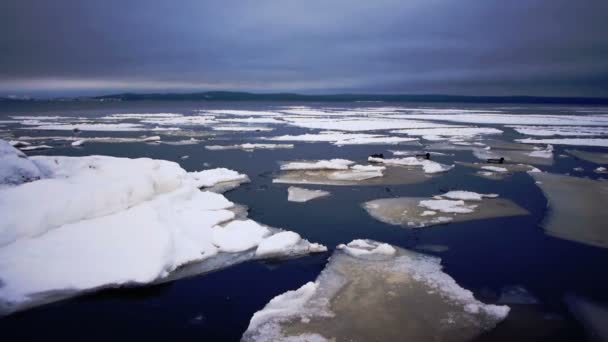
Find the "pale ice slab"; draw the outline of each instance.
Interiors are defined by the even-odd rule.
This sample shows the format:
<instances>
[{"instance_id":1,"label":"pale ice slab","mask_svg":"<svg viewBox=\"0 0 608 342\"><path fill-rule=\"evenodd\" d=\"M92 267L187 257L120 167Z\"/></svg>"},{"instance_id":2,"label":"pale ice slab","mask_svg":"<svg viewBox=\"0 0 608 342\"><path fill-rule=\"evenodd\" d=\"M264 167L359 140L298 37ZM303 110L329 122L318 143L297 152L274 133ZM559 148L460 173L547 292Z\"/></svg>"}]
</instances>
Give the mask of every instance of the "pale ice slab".
<instances>
[{"instance_id":1,"label":"pale ice slab","mask_svg":"<svg viewBox=\"0 0 608 342\"><path fill-rule=\"evenodd\" d=\"M238 126L234 125L232 126L213 126L212 129L216 131L240 132L261 132L272 131L273 129L274 128L263 126Z\"/></svg>"},{"instance_id":2,"label":"pale ice slab","mask_svg":"<svg viewBox=\"0 0 608 342\"><path fill-rule=\"evenodd\" d=\"M440 259L370 240L355 240L346 245L340 245L330 259L329 263L316 280L305 284L297 290L289 291L274 298L261 310L254 314L247 329L241 341L434 341L440 340L468 341L493 328L509 314L509 307L485 304L475 299L471 292L461 287L447 274L442 271Z\"/></svg>"},{"instance_id":3,"label":"pale ice slab","mask_svg":"<svg viewBox=\"0 0 608 342\"><path fill-rule=\"evenodd\" d=\"M608 341L608 325L605 324L608 322L608 307L606 306L582 297L571 295L565 296L565 301L569 309L578 321L582 324L586 331L590 340L604 342Z\"/></svg>"},{"instance_id":4,"label":"pale ice slab","mask_svg":"<svg viewBox=\"0 0 608 342\"><path fill-rule=\"evenodd\" d=\"M306 202L318 198L328 196L330 195L330 192L322 190L314 190L293 186L291 186L287 189L288 193L288 201L293 202Z\"/></svg>"},{"instance_id":5,"label":"pale ice slab","mask_svg":"<svg viewBox=\"0 0 608 342\"><path fill-rule=\"evenodd\" d=\"M486 194L478 193L470 191L457 190L453 190L438 196L441 197L446 198L454 200L476 201L480 201L484 198L494 198L498 197L498 194Z\"/></svg>"},{"instance_id":6,"label":"pale ice slab","mask_svg":"<svg viewBox=\"0 0 608 342\"><path fill-rule=\"evenodd\" d=\"M349 133L339 132L326 131L316 134L311 133L299 135L287 135L264 138L269 140L284 141L324 142L330 142L337 146L350 145L365 145L388 144L398 144L416 141L419 139L392 136L358 133Z\"/></svg>"},{"instance_id":7,"label":"pale ice slab","mask_svg":"<svg viewBox=\"0 0 608 342\"><path fill-rule=\"evenodd\" d=\"M247 143L242 144L226 145L206 145L205 148L209 150L232 150L239 149L243 150L250 151L258 149L289 149L295 146L292 144L269 144Z\"/></svg>"},{"instance_id":8,"label":"pale ice slab","mask_svg":"<svg viewBox=\"0 0 608 342\"><path fill-rule=\"evenodd\" d=\"M391 133L404 134L415 136L423 136L446 137L464 137L469 138L481 135L492 135L501 134L504 132L496 128L480 127L471 127L455 126L449 127L444 127L420 129L408 129L391 131Z\"/></svg>"},{"instance_id":9,"label":"pale ice slab","mask_svg":"<svg viewBox=\"0 0 608 342\"><path fill-rule=\"evenodd\" d=\"M608 164L608 153L594 152L585 151L577 150L566 150L566 152L576 157L577 158L597 164Z\"/></svg>"},{"instance_id":10,"label":"pale ice slab","mask_svg":"<svg viewBox=\"0 0 608 342\"><path fill-rule=\"evenodd\" d=\"M608 202L608 182L548 173L530 173L536 181L537 186L541 188L548 202L548 208L543 221L541 225L548 234L560 238L595 246L608 248L608 212L605 207Z\"/></svg>"},{"instance_id":11,"label":"pale ice slab","mask_svg":"<svg viewBox=\"0 0 608 342\"><path fill-rule=\"evenodd\" d=\"M589 146L608 147L608 139L594 138L574 138L552 139L537 139L528 138L524 139L517 139L516 141L527 144L547 144L562 145L585 146Z\"/></svg>"},{"instance_id":12,"label":"pale ice slab","mask_svg":"<svg viewBox=\"0 0 608 342\"><path fill-rule=\"evenodd\" d=\"M330 160L309 161L291 162L283 163L280 168L285 171L292 170L347 170L354 162L349 160L341 159L332 159Z\"/></svg>"},{"instance_id":13,"label":"pale ice slab","mask_svg":"<svg viewBox=\"0 0 608 342\"><path fill-rule=\"evenodd\" d=\"M24 127L21 129L36 130L66 130L70 131L74 130L89 131L144 131L149 129L139 124L129 123L117 123L113 124L101 123L93 123L71 124L65 124L57 123L55 124L45 124L36 126L32 126Z\"/></svg>"},{"instance_id":14,"label":"pale ice slab","mask_svg":"<svg viewBox=\"0 0 608 342\"><path fill-rule=\"evenodd\" d=\"M259 124L283 124L286 122L270 117L251 117L247 118L222 118L218 119L218 121L223 122L236 123Z\"/></svg>"}]
</instances>

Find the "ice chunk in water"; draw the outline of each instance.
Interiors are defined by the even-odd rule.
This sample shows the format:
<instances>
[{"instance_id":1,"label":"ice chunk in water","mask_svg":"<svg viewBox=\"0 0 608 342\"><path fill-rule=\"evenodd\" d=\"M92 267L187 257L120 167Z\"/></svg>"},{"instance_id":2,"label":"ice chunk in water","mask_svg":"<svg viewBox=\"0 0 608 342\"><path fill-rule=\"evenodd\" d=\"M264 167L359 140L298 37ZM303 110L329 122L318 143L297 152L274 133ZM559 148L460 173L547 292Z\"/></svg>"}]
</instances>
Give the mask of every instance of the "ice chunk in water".
<instances>
[{"instance_id":1,"label":"ice chunk in water","mask_svg":"<svg viewBox=\"0 0 608 342\"><path fill-rule=\"evenodd\" d=\"M527 215L527 211L509 200L497 198L485 198L482 194L463 192L455 192L455 197L466 198L468 200L450 200L439 198L424 198L408 197L380 199L369 201L363 204L364 209L373 217L380 221L390 224L416 228L446 223L510 216ZM470 201L475 203L466 203Z\"/></svg>"},{"instance_id":2,"label":"ice chunk in water","mask_svg":"<svg viewBox=\"0 0 608 342\"><path fill-rule=\"evenodd\" d=\"M241 341L323 341L327 340L344 341L434 341L439 340L470 341L483 332L491 329L508 315L510 309L506 306L488 305L476 300L471 292L459 286L450 276L443 272L439 258L428 256L371 240L355 240L346 245L342 245L335 251L326 267L315 282L309 282L296 290L287 292L274 298L261 310L254 314Z\"/></svg>"},{"instance_id":3,"label":"ice chunk in water","mask_svg":"<svg viewBox=\"0 0 608 342\"><path fill-rule=\"evenodd\" d=\"M316 198L328 196L331 194L327 191L319 190L313 190L292 186L288 188L288 201L295 202L306 202Z\"/></svg>"}]
</instances>

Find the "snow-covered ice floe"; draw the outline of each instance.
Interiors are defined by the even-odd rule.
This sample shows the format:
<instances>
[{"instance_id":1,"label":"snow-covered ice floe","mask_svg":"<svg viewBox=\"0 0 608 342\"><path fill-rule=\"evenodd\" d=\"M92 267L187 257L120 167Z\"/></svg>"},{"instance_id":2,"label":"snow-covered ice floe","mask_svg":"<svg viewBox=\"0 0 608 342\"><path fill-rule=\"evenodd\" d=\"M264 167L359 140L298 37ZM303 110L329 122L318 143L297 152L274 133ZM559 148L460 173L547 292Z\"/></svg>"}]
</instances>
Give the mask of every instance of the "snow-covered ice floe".
<instances>
[{"instance_id":1,"label":"snow-covered ice floe","mask_svg":"<svg viewBox=\"0 0 608 342\"><path fill-rule=\"evenodd\" d=\"M537 184L542 190L548 202L548 209L541 225L548 234L560 238L600 247L608 248L608 212L605 207L608 202L608 182L548 173L531 173Z\"/></svg>"},{"instance_id":2,"label":"snow-covered ice floe","mask_svg":"<svg viewBox=\"0 0 608 342\"><path fill-rule=\"evenodd\" d=\"M348 244L338 246L326 267L314 282L307 283L298 289L286 292L273 298L264 308L254 314L241 341L454 341L469 341L484 332L492 329L507 316L510 310L508 306L484 304L475 298L471 292L458 285L452 277L442 271L441 259L370 240L354 240Z\"/></svg>"},{"instance_id":3,"label":"snow-covered ice floe","mask_svg":"<svg viewBox=\"0 0 608 342\"><path fill-rule=\"evenodd\" d=\"M448 223L502 217L525 215L530 213L510 200L498 198L498 194L483 194L467 191L452 191L430 198L405 197L378 199L363 203L363 207L371 216L380 221L388 224L416 228Z\"/></svg>"},{"instance_id":4,"label":"snow-covered ice floe","mask_svg":"<svg viewBox=\"0 0 608 342\"><path fill-rule=\"evenodd\" d=\"M481 160L504 158L505 162L510 163L519 163L548 166L553 164L554 160L553 152L553 148L551 145L541 146L536 146L500 141L488 141L488 147L471 149L475 157Z\"/></svg>"},{"instance_id":5,"label":"snow-covered ice floe","mask_svg":"<svg viewBox=\"0 0 608 342\"><path fill-rule=\"evenodd\" d=\"M220 126L214 126L211 128L215 131L239 132L265 132L274 130L274 128L263 126L248 126L226 125L222 125Z\"/></svg>"},{"instance_id":6,"label":"snow-covered ice floe","mask_svg":"<svg viewBox=\"0 0 608 342\"><path fill-rule=\"evenodd\" d=\"M608 126L608 115L560 115L526 114L522 115L516 114L498 113L494 114L490 113L446 113L444 114L408 114L399 116L407 119L424 120L433 120L462 123L479 124L527 125L562 126Z\"/></svg>"},{"instance_id":7,"label":"snow-covered ice floe","mask_svg":"<svg viewBox=\"0 0 608 342\"><path fill-rule=\"evenodd\" d=\"M289 257L326 250L322 245L310 243L295 233L289 233L246 219L242 209L219 194L208 190L222 191L227 184L247 182L247 176L228 169L214 169L188 173L176 163L145 158L133 159L101 156L73 157L40 156L27 158L4 141L0 141L1 150L0 227L0 315L102 288L143 285L189 275L210 271L250 259L273 257Z\"/></svg>"},{"instance_id":8,"label":"snow-covered ice floe","mask_svg":"<svg viewBox=\"0 0 608 342\"><path fill-rule=\"evenodd\" d=\"M504 132L495 128L481 127L451 126L446 127L411 129L407 129L391 131L391 133L404 134L412 136L422 136L423 139L432 141L437 140L442 140L457 137L464 139L470 139L482 135L494 135L501 134Z\"/></svg>"},{"instance_id":9,"label":"snow-covered ice floe","mask_svg":"<svg viewBox=\"0 0 608 342\"><path fill-rule=\"evenodd\" d=\"M292 144L269 144L247 143L242 144L226 145L209 145L205 146L206 149L211 150L239 150L252 151L258 149L290 149L295 146Z\"/></svg>"},{"instance_id":10,"label":"snow-covered ice floe","mask_svg":"<svg viewBox=\"0 0 608 342\"><path fill-rule=\"evenodd\" d=\"M288 201L293 202L306 202L317 198L329 196L330 192L322 190L314 190L292 186L291 186L287 189L288 193Z\"/></svg>"},{"instance_id":11,"label":"snow-covered ice floe","mask_svg":"<svg viewBox=\"0 0 608 342\"><path fill-rule=\"evenodd\" d=\"M414 157L396 158L391 158L387 159L383 158L369 157L368 160L369 162L378 163L394 166L414 167L421 166L424 172L430 174L437 173L446 172L452 169L455 165L445 165L434 161L421 158Z\"/></svg>"},{"instance_id":12,"label":"snow-covered ice floe","mask_svg":"<svg viewBox=\"0 0 608 342\"><path fill-rule=\"evenodd\" d=\"M35 126L26 126L21 129L36 130L64 130L71 131L75 130L86 131L115 131L119 132L124 131L145 131L150 129L139 124L129 123L117 123L113 124L101 123L77 123L67 124L58 123L54 124L46 124Z\"/></svg>"},{"instance_id":13,"label":"snow-covered ice floe","mask_svg":"<svg viewBox=\"0 0 608 342\"><path fill-rule=\"evenodd\" d=\"M457 160L456 164L471 168L478 169L476 173L477 176L494 180L500 180L510 176L514 173L519 172L539 172L540 170L535 167L531 165L523 164L514 164L508 163L498 164L480 163L458 162Z\"/></svg>"},{"instance_id":14,"label":"snow-covered ice floe","mask_svg":"<svg viewBox=\"0 0 608 342\"><path fill-rule=\"evenodd\" d=\"M572 155L580 159L597 164L608 164L608 153L594 152L585 151L577 150L566 150L567 153Z\"/></svg>"}]
</instances>

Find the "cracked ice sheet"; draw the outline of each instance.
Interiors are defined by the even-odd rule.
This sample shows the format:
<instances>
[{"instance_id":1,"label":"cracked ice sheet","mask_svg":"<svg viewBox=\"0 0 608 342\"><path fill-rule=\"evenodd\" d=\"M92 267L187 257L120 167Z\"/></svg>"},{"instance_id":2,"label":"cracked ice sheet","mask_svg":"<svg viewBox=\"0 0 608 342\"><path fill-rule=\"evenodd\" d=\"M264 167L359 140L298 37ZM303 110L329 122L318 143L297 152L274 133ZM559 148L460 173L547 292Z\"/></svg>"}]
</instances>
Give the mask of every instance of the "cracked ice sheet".
<instances>
[{"instance_id":1,"label":"cracked ice sheet","mask_svg":"<svg viewBox=\"0 0 608 342\"><path fill-rule=\"evenodd\" d=\"M298 235L274 238L280 231L236 216L237 207L220 194L199 190L198 186L217 186L229 180L243 180L246 176L227 169L215 169L189 174L175 163L161 160L117 158L97 156L83 157L41 157L26 158L36 166L43 178L18 185L8 185L0 190L0 270L0 315L107 287L143 285L221 268L249 259L301 255L325 250L323 246L310 243ZM2 166L11 160L2 154ZM186 264L189 271L180 271ZM258 253L257 247L264 246Z\"/></svg>"},{"instance_id":2,"label":"cracked ice sheet","mask_svg":"<svg viewBox=\"0 0 608 342\"><path fill-rule=\"evenodd\" d=\"M398 115L399 118L419 120L441 121L476 124L492 124L515 125L575 126L608 126L608 115L558 115L524 114L520 115L503 113L497 114L468 113L464 114L439 114L412 114Z\"/></svg>"},{"instance_id":3,"label":"cracked ice sheet","mask_svg":"<svg viewBox=\"0 0 608 342\"><path fill-rule=\"evenodd\" d=\"M311 129L318 129L355 132L360 131L388 130L403 129L426 128L445 127L445 125L429 122L415 120L395 119L388 119L368 117L341 119L334 118L330 119L312 118L301 118L287 117L283 119L290 125Z\"/></svg>"},{"instance_id":4,"label":"cracked ice sheet","mask_svg":"<svg viewBox=\"0 0 608 342\"><path fill-rule=\"evenodd\" d=\"M407 197L378 199L363 203L363 207L371 216L380 221L389 224L413 228L417 228L453 222L459 222L500 217L516 216L530 214L525 210L510 200L498 198L494 198L494 194L478 194L470 192L457 191L452 193L448 192L445 198L441 195L430 198ZM457 200L445 199L447 198L462 198Z\"/></svg>"},{"instance_id":5,"label":"cracked ice sheet","mask_svg":"<svg viewBox=\"0 0 608 342\"><path fill-rule=\"evenodd\" d=\"M608 182L548 173L531 173L537 184L543 192L548 202L548 209L541 225L549 235L568 240L599 247L608 248L608 231L606 223L608 219L608 212L605 208L605 204L608 203Z\"/></svg>"},{"instance_id":6,"label":"cracked ice sheet","mask_svg":"<svg viewBox=\"0 0 608 342\"><path fill-rule=\"evenodd\" d=\"M254 314L241 341L401 341L433 341L438 340L469 341L483 332L493 328L509 314L509 307L485 304L475 299L471 292L461 287L447 274L442 271L441 259L370 240L355 240L346 245L340 245L315 282L310 282L295 290L289 291L274 298L261 310Z\"/></svg>"},{"instance_id":7,"label":"cracked ice sheet","mask_svg":"<svg viewBox=\"0 0 608 342\"><path fill-rule=\"evenodd\" d=\"M288 135L264 138L262 139L277 141L292 141L315 142L330 142L337 146L350 145L364 145L387 144L396 144L416 142L418 138L409 138L390 136L372 134L356 133L349 133L327 131L316 134Z\"/></svg>"},{"instance_id":8,"label":"cracked ice sheet","mask_svg":"<svg viewBox=\"0 0 608 342\"><path fill-rule=\"evenodd\" d=\"M495 128L480 127L448 126L446 127L431 128L411 129L406 129L391 131L391 133L401 134L405 134L413 136L423 136L427 140L436 140L445 138L446 139L454 137L469 138L473 138L482 135L495 135L504 133L500 130ZM426 137L431 137L431 139L427 139Z\"/></svg>"},{"instance_id":9,"label":"cracked ice sheet","mask_svg":"<svg viewBox=\"0 0 608 342\"><path fill-rule=\"evenodd\" d=\"M525 139L517 139L516 141L521 143L528 144L547 144L564 145L583 146L587 146L608 147L608 139L592 138L574 138L552 139L535 139L527 138Z\"/></svg>"},{"instance_id":10,"label":"cracked ice sheet","mask_svg":"<svg viewBox=\"0 0 608 342\"><path fill-rule=\"evenodd\" d=\"M599 136L608 135L608 127L597 127L575 126L506 126L512 128L519 133L524 135L539 136Z\"/></svg>"},{"instance_id":11,"label":"cracked ice sheet","mask_svg":"<svg viewBox=\"0 0 608 342\"><path fill-rule=\"evenodd\" d=\"M145 127L139 124L127 123L105 124L107 123L84 123L80 124L76 123L72 124L52 123L54 124L44 124L35 126L31 126L23 127L20 129L35 130L64 130L71 131L76 129L83 131L114 131L118 132L125 131L147 131L153 129L151 128Z\"/></svg>"}]
</instances>

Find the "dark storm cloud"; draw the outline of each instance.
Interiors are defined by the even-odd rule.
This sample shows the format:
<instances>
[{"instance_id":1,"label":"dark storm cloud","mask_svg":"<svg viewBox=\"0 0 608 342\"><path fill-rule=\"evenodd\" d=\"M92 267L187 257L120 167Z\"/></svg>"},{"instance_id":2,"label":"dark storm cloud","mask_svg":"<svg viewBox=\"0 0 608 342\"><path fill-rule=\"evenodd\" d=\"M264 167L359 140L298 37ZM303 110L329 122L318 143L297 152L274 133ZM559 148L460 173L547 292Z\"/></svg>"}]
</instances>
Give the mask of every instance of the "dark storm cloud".
<instances>
[{"instance_id":1,"label":"dark storm cloud","mask_svg":"<svg viewBox=\"0 0 608 342\"><path fill-rule=\"evenodd\" d=\"M0 3L0 92L68 94L122 91L185 91L219 89L259 91L433 93L503 95L510 94L608 96L608 1L536 0L515 1L493 0L427 0L293 1L287 0L265 1L157 1L5 0Z\"/></svg>"}]
</instances>

